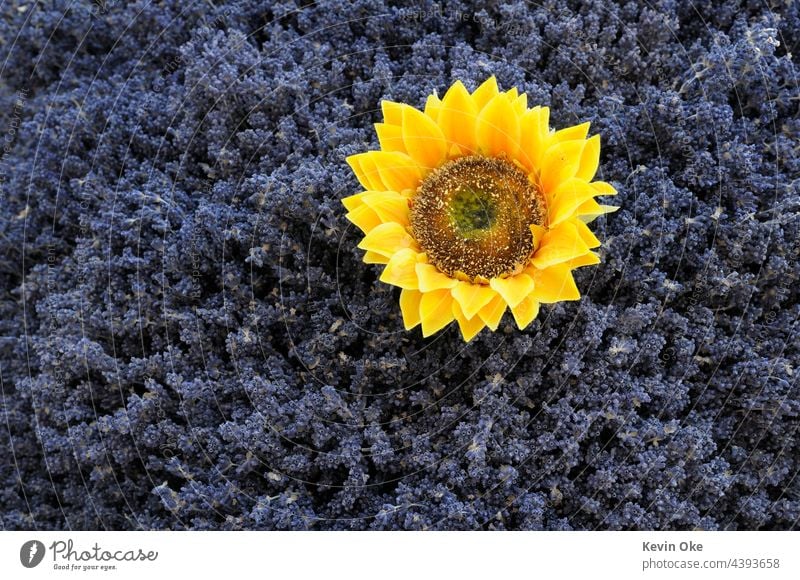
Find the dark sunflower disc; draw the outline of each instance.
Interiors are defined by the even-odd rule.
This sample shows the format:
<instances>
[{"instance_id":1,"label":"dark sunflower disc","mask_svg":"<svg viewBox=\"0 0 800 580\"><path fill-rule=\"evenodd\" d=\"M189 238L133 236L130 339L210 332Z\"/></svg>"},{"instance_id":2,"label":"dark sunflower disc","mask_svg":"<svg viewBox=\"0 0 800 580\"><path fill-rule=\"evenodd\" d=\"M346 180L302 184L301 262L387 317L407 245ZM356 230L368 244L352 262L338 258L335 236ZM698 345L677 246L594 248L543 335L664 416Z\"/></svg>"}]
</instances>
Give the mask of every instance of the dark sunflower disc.
<instances>
[{"instance_id":1,"label":"dark sunflower disc","mask_svg":"<svg viewBox=\"0 0 800 580\"><path fill-rule=\"evenodd\" d=\"M534 241L530 229L530 224L543 225L545 213L544 198L521 169L505 159L474 156L467 156L448 162L431 173L420 185L411 209L411 223L414 235L427 255L430 262L447 275L477 281L513 274L525 266L533 250Z\"/></svg>"}]
</instances>

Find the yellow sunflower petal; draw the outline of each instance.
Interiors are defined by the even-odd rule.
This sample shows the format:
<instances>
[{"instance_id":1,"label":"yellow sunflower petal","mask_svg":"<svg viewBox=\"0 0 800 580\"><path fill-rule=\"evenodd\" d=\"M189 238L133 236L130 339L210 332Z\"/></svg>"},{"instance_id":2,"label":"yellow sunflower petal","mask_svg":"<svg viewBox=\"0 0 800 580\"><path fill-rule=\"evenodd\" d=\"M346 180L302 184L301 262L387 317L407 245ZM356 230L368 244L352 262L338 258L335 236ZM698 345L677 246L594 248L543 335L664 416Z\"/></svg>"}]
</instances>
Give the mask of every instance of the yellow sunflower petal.
<instances>
[{"instance_id":1,"label":"yellow sunflower petal","mask_svg":"<svg viewBox=\"0 0 800 580\"><path fill-rule=\"evenodd\" d=\"M601 216L602 215L609 213L613 213L619 210L621 208L618 206L614 206L602 204L601 203L600 208L602 212Z\"/></svg>"},{"instance_id":2,"label":"yellow sunflower petal","mask_svg":"<svg viewBox=\"0 0 800 580\"><path fill-rule=\"evenodd\" d=\"M597 248L601 245L600 241L587 225L583 222L579 220L572 221L576 227L578 234L589 249Z\"/></svg>"},{"instance_id":3,"label":"yellow sunflower petal","mask_svg":"<svg viewBox=\"0 0 800 580\"><path fill-rule=\"evenodd\" d=\"M379 215L371 208L363 204L353 210L347 213L346 216L349 220L365 233L368 233L383 222Z\"/></svg>"},{"instance_id":4,"label":"yellow sunflower petal","mask_svg":"<svg viewBox=\"0 0 800 580\"><path fill-rule=\"evenodd\" d=\"M453 310L453 314L458 324L464 341L468 342L478 334L486 325L484 321L480 317L476 316L468 320L464 315L457 301L453 301L452 304Z\"/></svg>"},{"instance_id":5,"label":"yellow sunflower petal","mask_svg":"<svg viewBox=\"0 0 800 580\"><path fill-rule=\"evenodd\" d=\"M494 97L499 94L499 90L495 76L491 76L485 81L473 92L472 97L479 111Z\"/></svg>"},{"instance_id":6,"label":"yellow sunflower petal","mask_svg":"<svg viewBox=\"0 0 800 580\"><path fill-rule=\"evenodd\" d=\"M535 319L539 312L539 302L532 297L528 297L523 300L515 307L511 309L515 320L520 330L523 330Z\"/></svg>"},{"instance_id":7,"label":"yellow sunflower petal","mask_svg":"<svg viewBox=\"0 0 800 580\"><path fill-rule=\"evenodd\" d=\"M395 151L406 152L405 145L403 141L402 130L401 126L384 123L375 123L374 125L382 151Z\"/></svg>"},{"instance_id":8,"label":"yellow sunflower petal","mask_svg":"<svg viewBox=\"0 0 800 580\"><path fill-rule=\"evenodd\" d=\"M592 199L598 192L587 183L587 182L577 178L571 178L561 183L548 197L548 213L549 225L552 227L575 215L579 207L588 200Z\"/></svg>"},{"instance_id":9,"label":"yellow sunflower petal","mask_svg":"<svg viewBox=\"0 0 800 580\"><path fill-rule=\"evenodd\" d=\"M586 140L590 126L590 122L584 122L584 123L577 125L564 128L554 132L550 136L550 144L552 145L561 142L573 140Z\"/></svg>"},{"instance_id":10,"label":"yellow sunflower petal","mask_svg":"<svg viewBox=\"0 0 800 580\"><path fill-rule=\"evenodd\" d=\"M504 278L494 278L490 280L490 285L505 301L509 306L514 307L532 292L534 285L533 279L523 272L517 275Z\"/></svg>"},{"instance_id":11,"label":"yellow sunflower petal","mask_svg":"<svg viewBox=\"0 0 800 580\"><path fill-rule=\"evenodd\" d=\"M353 171L360 184L365 188L369 190L384 190L385 188L370 153L373 152L366 152L347 157L346 161Z\"/></svg>"},{"instance_id":12,"label":"yellow sunflower petal","mask_svg":"<svg viewBox=\"0 0 800 580\"><path fill-rule=\"evenodd\" d=\"M381 107L384 119L384 123L399 126L402 124L402 110L405 105L401 103L392 102L384 99L381 103Z\"/></svg>"},{"instance_id":13,"label":"yellow sunflower petal","mask_svg":"<svg viewBox=\"0 0 800 580\"><path fill-rule=\"evenodd\" d=\"M585 141L581 139L560 142L550 146L544 154L542 161L540 180L544 193L548 194L554 191L556 187L564 181L575 176L578 169Z\"/></svg>"},{"instance_id":14,"label":"yellow sunflower petal","mask_svg":"<svg viewBox=\"0 0 800 580\"><path fill-rule=\"evenodd\" d=\"M536 268L529 270L534 280L535 288L531 297L542 303L552 303L569 300L576 300L580 299L580 293L574 281L570 268L568 264L559 264L543 270Z\"/></svg>"},{"instance_id":15,"label":"yellow sunflower petal","mask_svg":"<svg viewBox=\"0 0 800 580\"><path fill-rule=\"evenodd\" d=\"M498 156L505 153L510 160L516 157L519 147L521 131L520 120L506 94L500 94L493 98L479 113L476 122L478 148L489 156Z\"/></svg>"},{"instance_id":16,"label":"yellow sunflower petal","mask_svg":"<svg viewBox=\"0 0 800 580\"><path fill-rule=\"evenodd\" d=\"M507 304L505 300L502 296L498 295L478 312L478 316L492 331L496 331L506 309Z\"/></svg>"},{"instance_id":17,"label":"yellow sunflower petal","mask_svg":"<svg viewBox=\"0 0 800 580\"><path fill-rule=\"evenodd\" d=\"M585 145L582 153L579 167L576 173L576 177L587 181L591 181L597 171L599 165L600 147L600 135L595 135L585 141Z\"/></svg>"},{"instance_id":18,"label":"yellow sunflower petal","mask_svg":"<svg viewBox=\"0 0 800 580\"><path fill-rule=\"evenodd\" d=\"M601 261L599 255L594 252L590 251L582 256L575 258L569 262L570 268L575 268L583 266L599 264Z\"/></svg>"},{"instance_id":19,"label":"yellow sunflower petal","mask_svg":"<svg viewBox=\"0 0 800 580\"><path fill-rule=\"evenodd\" d=\"M415 269L418 254L414 250L408 249L402 249L393 254L383 271L379 279L383 282L389 284L405 289L418 289L418 281Z\"/></svg>"},{"instance_id":20,"label":"yellow sunflower petal","mask_svg":"<svg viewBox=\"0 0 800 580\"><path fill-rule=\"evenodd\" d=\"M392 190L400 192L405 189L415 189L421 181L421 173L418 164L406 154L394 151L372 151L367 153L362 163L372 163L379 176L379 180L383 187L376 187L372 189Z\"/></svg>"},{"instance_id":21,"label":"yellow sunflower petal","mask_svg":"<svg viewBox=\"0 0 800 580\"><path fill-rule=\"evenodd\" d=\"M363 257L363 262L371 264L388 264L389 258L383 255L376 252L370 251L366 251Z\"/></svg>"},{"instance_id":22,"label":"yellow sunflower petal","mask_svg":"<svg viewBox=\"0 0 800 580\"><path fill-rule=\"evenodd\" d=\"M431 264L425 263L416 263L416 272L419 282L419 289L423 292L428 292L436 290L447 289L453 288L457 285L458 281L440 272L436 267Z\"/></svg>"},{"instance_id":23,"label":"yellow sunflower petal","mask_svg":"<svg viewBox=\"0 0 800 580\"><path fill-rule=\"evenodd\" d=\"M586 253L590 249L580 235L576 225L571 220L560 224L546 233L539 248L531 261L532 265L541 270L570 260Z\"/></svg>"},{"instance_id":24,"label":"yellow sunflower petal","mask_svg":"<svg viewBox=\"0 0 800 580\"><path fill-rule=\"evenodd\" d=\"M602 215L600 208L601 208L600 204L596 200L593 199L589 200L580 205L576 212L578 216L591 215Z\"/></svg>"},{"instance_id":25,"label":"yellow sunflower petal","mask_svg":"<svg viewBox=\"0 0 800 580\"><path fill-rule=\"evenodd\" d=\"M527 110L527 93L523 93L513 98L511 102L514 109L517 113L517 115L520 119L524 115Z\"/></svg>"},{"instance_id":26,"label":"yellow sunflower petal","mask_svg":"<svg viewBox=\"0 0 800 580\"><path fill-rule=\"evenodd\" d=\"M397 223L393 222L389 222L378 225L365 235L364 239L358 244L359 248L375 252L390 258L398 251L404 249L411 249L417 251L418 247L417 243L404 227Z\"/></svg>"},{"instance_id":27,"label":"yellow sunflower petal","mask_svg":"<svg viewBox=\"0 0 800 580\"><path fill-rule=\"evenodd\" d=\"M427 115L412 107L404 107L403 112L402 139L409 156L423 167L434 168L441 164L446 155L448 147L444 135L438 125Z\"/></svg>"},{"instance_id":28,"label":"yellow sunflower petal","mask_svg":"<svg viewBox=\"0 0 800 580\"><path fill-rule=\"evenodd\" d=\"M422 294L420 304L420 315L422 326L423 336L427 337L442 329L454 319L452 304L453 300L449 290L439 290Z\"/></svg>"},{"instance_id":29,"label":"yellow sunflower petal","mask_svg":"<svg viewBox=\"0 0 800 580\"><path fill-rule=\"evenodd\" d=\"M589 184L601 195L616 195L617 191L612 185L606 182L602 181L595 181Z\"/></svg>"},{"instance_id":30,"label":"yellow sunflower petal","mask_svg":"<svg viewBox=\"0 0 800 580\"><path fill-rule=\"evenodd\" d=\"M426 100L426 104L424 108L424 114L426 115L434 121L438 120L439 113L441 106L441 101L437 95L433 94L428 96Z\"/></svg>"},{"instance_id":31,"label":"yellow sunflower petal","mask_svg":"<svg viewBox=\"0 0 800 580\"><path fill-rule=\"evenodd\" d=\"M403 289L400 294L400 299L399 301L405 330L409 330L420 324L420 302L423 294L417 290Z\"/></svg>"},{"instance_id":32,"label":"yellow sunflower petal","mask_svg":"<svg viewBox=\"0 0 800 580\"><path fill-rule=\"evenodd\" d=\"M474 100L461 82L457 81L445 94L439 113L438 123L448 141L457 145L465 151L474 152L476 148L476 120L479 110Z\"/></svg>"},{"instance_id":33,"label":"yellow sunflower petal","mask_svg":"<svg viewBox=\"0 0 800 580\"><path fill-rule=\"evenodd\" d=\"M370 192L362 198L363 203L374 211L383 222L396 222L403 226L410 226L410 212L407 198L396 192L392 191L386 191L384 192Z\"/></svg>"},{"instance_id":34,"label":"yellow sunflower petal","mask_svg":"<svg viewBox=\"0 0 800 580\"><path fill-rule=\"evenodd\" d=\"M533 237L533 250L536 251L540 246L545 234L548 232L547 228L536 224L530 224L529 228Z\"/></svg>"},{"instance_id":35,"label":"yellow sunflower petal","mask_svg":"<svg viewBox=\"0 0 800 580\"><path fill-rule=\"evenodd\" d=\"M577 214L580 220L586 224L590 223L600 216L617 211L619 208L618 206L602 205L593 200L590 200L585 203L578 209Z\"/></svg>"},{"instance_id":36,"label":"yellow sunflower petal","mask_svg":"<svg viewBox=\"0 0 800 580\"><path fill-rule=\"evenodd\" d=\"M520 154L521 160L526 167L530 170L540 167L543 156L547 146L549 131L549 107L536 107L526 112L521 119L521 131Z\"/></svg>"},{"instance_id":37,"label":"yellow sunflower petal","mask_svg":"<svg viewBox=\"0 0 800 580\"><path fill-rule=\"evenodd\" d=\"M474 151L458 145L452 144L448 152L448 158L453 159L469 154L474 153Z\"/></svg>"},{"instance_id":38,"label":"yellow sunflower petal","mask_svg":"<svg viewBox=\"0 0 800 580\"><path fill-rule=\"evenodd\" d=\"M472 318L497 295L496 291L486 285L474 284L467 282L459 281L457 285L451 290L453 298L458 301L465 316L470 319Z\"/></svg>"},{"instance_id":39,"label":"yellow sunflower petal","mask_svg":"<svg viewBox=\"0 0 800 580\"><path fill-rule=\"evenodd\" d=\"M368 191L364 191L353 195L342 198L341 202L345 207L348 211L351 211L362 205L363 205L363 197L369 193Z\"/></svg>"}]
</instances>

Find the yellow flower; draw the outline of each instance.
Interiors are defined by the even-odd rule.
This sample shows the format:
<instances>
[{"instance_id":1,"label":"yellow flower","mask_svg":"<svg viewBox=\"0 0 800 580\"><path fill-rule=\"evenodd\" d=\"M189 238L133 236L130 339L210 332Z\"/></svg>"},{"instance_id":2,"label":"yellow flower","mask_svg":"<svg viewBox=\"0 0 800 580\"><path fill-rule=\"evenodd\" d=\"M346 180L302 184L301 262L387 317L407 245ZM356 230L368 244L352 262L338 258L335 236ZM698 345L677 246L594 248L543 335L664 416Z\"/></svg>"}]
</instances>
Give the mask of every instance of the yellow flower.
<instances>
[{"instance_id":1,"label":"yellow flower","mask_svg":"<svg viewBox=\"0 0 800 580\"><path fill-rule=\"evenodd\" d=\"M598 135L587 138L589 122L556 131L550 130L548 107L527 108L527 96L514 89L501 93L493 76L470 94L459 80L441 98L429 95L423 112L403 103L382 101L383 122L374 125L382 149L353 155L346 159L365 191L344 199L348 219L366 234L358 247L365 250L364 262L385 265L379 280L401 288L400 305L406 330L421 324L423 336L429 336L456 320L466 342L486 327L496 330L507 307L521 330L527 327L539 312L540 304L581 298L571 270L601 261L594 251L601 243L586 225L595 218L618 208L599 204L594 197L617 193L609 183L592 180L598 168L600 144Z\"/></svg>"}]
</instances>

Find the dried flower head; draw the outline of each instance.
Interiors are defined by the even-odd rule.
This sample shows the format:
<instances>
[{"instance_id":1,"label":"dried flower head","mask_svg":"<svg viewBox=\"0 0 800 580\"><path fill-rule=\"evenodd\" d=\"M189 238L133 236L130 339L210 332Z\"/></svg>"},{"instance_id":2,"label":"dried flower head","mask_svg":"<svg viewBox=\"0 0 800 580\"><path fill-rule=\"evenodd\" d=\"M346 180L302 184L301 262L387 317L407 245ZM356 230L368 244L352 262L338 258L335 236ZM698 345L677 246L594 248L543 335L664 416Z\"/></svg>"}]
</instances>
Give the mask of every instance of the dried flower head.
<instances>
[{"instance_id":1,"label":"dried flower head","mask_svg":"<svg viewBox=\"0 0 800 580\"><path fill-rule=\"evenodd\" d=\"M459 80L440 98L430 95L423 112L405 104L382 101L384 122L375 125L382 150L351 155L347 160L365 191L344 199L348 219L366 234L359 247L365 250L364 262L385 264L380 280L401 288L400 304L406 330L421 324L423 335L428 337L456 319L466 342L487 326L495 331L507 307L522 330L537 316L540 304L581 298L572 275L573 268L600 263L593 249L601 245L586 223L617 208L600 204L593 198L617 193L609 183L592 180L598 168L600 147L599 136L588 137L589 122L552 132L547 107L527 108L527 96L514 89L501 93L493 76L470 94Z\"/></svg>"}]
</instances>

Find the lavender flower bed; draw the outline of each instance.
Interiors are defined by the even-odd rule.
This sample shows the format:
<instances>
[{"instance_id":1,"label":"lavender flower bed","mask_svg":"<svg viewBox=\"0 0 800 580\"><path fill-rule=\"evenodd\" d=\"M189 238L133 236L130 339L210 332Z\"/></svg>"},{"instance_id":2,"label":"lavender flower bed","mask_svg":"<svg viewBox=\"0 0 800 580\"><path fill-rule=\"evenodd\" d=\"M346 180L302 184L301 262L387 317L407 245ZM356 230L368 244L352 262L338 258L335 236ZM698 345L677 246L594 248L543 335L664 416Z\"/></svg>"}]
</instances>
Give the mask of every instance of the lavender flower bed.
<instances>
[{"instance_id":1,"label":"lavender flower bed","mask_svg":"<svg viewBox=\"0 0 800 580\"><path fill-rule=\"evenodd\" d=\"M1 63L0 363L1 395L0 523L4 529L790 529L800 520L798 289L800 238L798 75L792 60L800 33L799 3L744 1L415 3L399 9L379 0L320 2L136 2L59 1L3 4ZM396 290L377 281L376 267L364 264L339 200L359 187L343 158L376 144L373 130L382 97L421 106L424 96L461 78L470 89L490 75L529 94L529 104L549 104L554 127L590 120L604 141L600 177L615 185L621 210L597 221L603 264L578 271L582 300L546 307L527 331L518 332L508 314L498 329L465 345L454 327L429 340L402 330Z\"/></svg>"}]
</instances>

